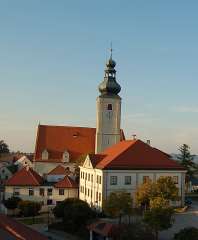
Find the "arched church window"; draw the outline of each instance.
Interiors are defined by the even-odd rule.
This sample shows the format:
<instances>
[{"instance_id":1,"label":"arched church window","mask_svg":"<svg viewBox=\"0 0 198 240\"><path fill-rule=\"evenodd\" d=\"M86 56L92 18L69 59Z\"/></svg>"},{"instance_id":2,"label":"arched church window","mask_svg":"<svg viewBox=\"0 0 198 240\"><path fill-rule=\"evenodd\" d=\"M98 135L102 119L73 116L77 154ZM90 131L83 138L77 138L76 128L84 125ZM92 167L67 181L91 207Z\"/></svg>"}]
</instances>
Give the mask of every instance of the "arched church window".
<instances>
[{"instance_id":1,"label":"arched church window","mask_svg":"<svg viewBox=\"0 0 198 240\"><path fill-rule=\"evenodd\" d=\"M112 104L108 104L107 109L108 110L112 110Z\"/></svg>"},{"instance_id":2,"label":"arched church window","mask_svg":"<svg viewBox=\"0 0 198 240\"><path fill-rule=\"evenodd\" d=\"M42 154L42 158L43 160L47 160L49 158L49 154L46 148L45 150L43 150Z\"/></svg>"}]
</instances>

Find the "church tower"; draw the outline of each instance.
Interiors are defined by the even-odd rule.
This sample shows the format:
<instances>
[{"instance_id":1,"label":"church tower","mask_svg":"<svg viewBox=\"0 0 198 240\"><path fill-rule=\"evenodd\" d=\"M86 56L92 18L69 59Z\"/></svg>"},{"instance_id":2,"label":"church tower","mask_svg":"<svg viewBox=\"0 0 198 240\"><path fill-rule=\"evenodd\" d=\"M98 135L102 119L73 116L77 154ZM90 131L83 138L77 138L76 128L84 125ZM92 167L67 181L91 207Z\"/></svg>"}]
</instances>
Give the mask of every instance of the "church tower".
<instances>
[{"instance_id":1,"label":"church tower","mask_svg":"<svg viewBox=\"0 0 198 240\"><path fill-rule=\"evenodd\" d=\"M100 153L110 146L114 145L120 141L120 133L121 111L121 98L118 94L121 90L120 85L116 81L116 69L115 71L116 62L112 58L112 48L111 50L111 55L109 60L107 61L106 66L104 79L99 86L99 90L100 94L97 98L97 108L96 131L96 139L95 152Z\"/></svg>"}]
</instances>

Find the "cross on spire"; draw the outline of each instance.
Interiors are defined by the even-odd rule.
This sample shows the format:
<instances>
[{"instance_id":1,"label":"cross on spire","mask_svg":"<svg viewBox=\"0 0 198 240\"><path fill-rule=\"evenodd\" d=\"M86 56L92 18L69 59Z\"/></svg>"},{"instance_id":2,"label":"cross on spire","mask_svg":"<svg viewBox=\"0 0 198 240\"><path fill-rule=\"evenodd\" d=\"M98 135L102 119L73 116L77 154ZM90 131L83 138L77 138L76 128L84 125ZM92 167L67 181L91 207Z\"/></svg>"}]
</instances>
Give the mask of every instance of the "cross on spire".
<instances>
[{"instance_id":1,"label":"cross on spire","mask_svg":"<svg viewBox=\"0 0 198 240\"><path fill-rule=\"evenodd\" d=\"M110 59L112 59L112 54L113 50L112 46L112 42L111 40L110 47Z\"/></svg>"}]
</instances>

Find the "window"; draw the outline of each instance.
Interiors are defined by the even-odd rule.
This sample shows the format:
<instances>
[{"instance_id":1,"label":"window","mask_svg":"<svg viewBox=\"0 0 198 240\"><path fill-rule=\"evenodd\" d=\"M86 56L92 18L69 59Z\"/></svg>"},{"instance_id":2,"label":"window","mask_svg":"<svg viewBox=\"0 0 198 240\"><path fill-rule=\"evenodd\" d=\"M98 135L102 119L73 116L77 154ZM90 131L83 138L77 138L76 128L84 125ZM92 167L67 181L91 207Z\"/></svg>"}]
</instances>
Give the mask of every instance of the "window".
<instances>
[{"instance_id":1,"label":"window","mask_svg":"<svg viewBox=\"0 0 198 240\"><path fill-rule=\"evenodd\" d=\"M89 198L89 188L88 190L88 194L87 194Z\"/></svg>"},{"instance_id":2,"label":"window","mask_svg":"<svg viewBox=\"0 0 198 240\"><path fill-rule=\"evenodd\" d=\"M93 173L91 176L91 182L93 182Z\"/></svg>"},{"instance_id":3,"label":"window","mask_svg":"<svg viewBox=\"0 0 198 240\"><path fill-rule=\"evenodd\" d=\"M96 192L96 201L98 201L98 192Z\"/></svg>"},{"instance_id":4,"label":"window","mask_svg":"<svg viewBox=\"0 0 198 240\"><path fill-rule=\"evenodd\" d=\"M92 197L92 188L91 190L91 199Z\"/></svg>"},{"instance_id":5,"label":"window","mask_svg":"<svg viewBox=\"0 0 198 240\"><path fill-rule=\"evenodd\" d=\"M110 179L110 185L117 185L117 176L111 176Z\"/></svg>"},{"instance_id":6,"label":"window","mask_svg":"<svg viewBox=\"0 0 198 240\"><path fill-rule=\"evenodd\" d=\"M125 185L130 185L131 183L131 176L125 176Z\"/></svg>"},{"instance_id":7,"label":"window","mask_svg":"<svg viewBox=\"0 0 198 240\"><path fill-rule=\"evenodd\" d=\"M178 184L178 176L173 176L173 182L176 184Z\"/></svg>"},{"instance_id":8,"label":"window","mask_svg":"<svg viewBox=\"0 0 198 240\"><path fill-rule=\"evenodd\" d=\"M99 176L99 184L101 184L101 176Z\"/></svg>"},{"instance_id":9,"label":"window","mask_svg":"<svg viewBox=\"0 0 198 240\"><path fill-rule=\"evenodd\" d=\"M15 196L19 196L20 194L20 189L18 188L14 188L13 191L13 195Z\"/></svg>"},{"instance_id":10,"label":"window","mask_svg":"<svg viewBox=\"0 0 198 240\"><path fill-rule=\"evenodd\" d=\"M67 150L66 149L63 153L63 157L62 155L63 159L63 162L69 162L69 154Z\"/></svg>"},{"instance_id":11,"label":"window","mask_svg":"<svg viewBox=\"0 0 198 240\"><path fill-rule=\"evenodd\" d=\"M33 196L34 195L34 191L31 187L29 190L29 196Z\"/></svg>"},{"instance_id":12,"label":"window","mask_svg":"<svg viewBox=\"0 0 198 240\"><path fill-rule=\"evenodd\" d=\"M48 196L52 196L52 189L50 188L47 189L47 194Z\"/></svg>"},{"instance_id":13,"label":"window","mask_svg":"<svg viewBox=\"0 0 198 240\"><path fill-rule=\"evenodd\" d=\"M149 182L150 179L149 176L143 176L143 183Z\"/></svg>"},{"instance_id":14,"label":"window","mask_svg":"<svg viewBox=\"0 0 198 240\"><path fill-rule=\"evenodd\" d=\"M45 149L42 153L42 158L43 160L47 160L49 158L49 154L47 150Z\"/></svg>"},{"instance_id":15,"label":"window","mask_svg":"<svg viewBox=\"0 0 198 240\"><path fill-rule=\"evenodd\" d=\"M64 189L59 189L59 195L64 195L65 191Z\"/></svg>"},{"instance_id":16,"label":"window","mask_svg":"<svg viewBox=\"0 0 198 240\"><path fill-rule=\"evenodd\" d=\"M88 181L90 181L90 174L88 174Z\"/></svg>"},{"instance_id":17,"label":"window","mask_svg":"<svg viewBox=\"0 0 198 240\"><path fill-rule=\"evenodd\" d=\"M52 199L48 199L47 201L47 205L52 205L53 203Z\"/></svg>"},{"instance_id":18,"label":"window","mask_svg":"<svg viewBox=\"0 0 198 240\"><path fill-rule=\"evenodd\" d=\"M45 193L44 188L40 188L39 191L40 196L44 196Z\"/></svg>"},{"instance_id":19,"label":"window","mask_svg":"<svg viewBox=\"0 0 198 240\"><path fill-rule=\"evenodd\" d=\"M101 201L101 193L99 193L99 201Z\"/></svg>"},{"instance_id":20,"label":"window","mask_svg":"<svg viewBox=\"0 0 198 240\"><path fill-rule=\"evenodd\" d=\"M108 110L110 110L111 112L112 108L112 104L108 104L107 109Z\"/></svg>"}]
</instances>

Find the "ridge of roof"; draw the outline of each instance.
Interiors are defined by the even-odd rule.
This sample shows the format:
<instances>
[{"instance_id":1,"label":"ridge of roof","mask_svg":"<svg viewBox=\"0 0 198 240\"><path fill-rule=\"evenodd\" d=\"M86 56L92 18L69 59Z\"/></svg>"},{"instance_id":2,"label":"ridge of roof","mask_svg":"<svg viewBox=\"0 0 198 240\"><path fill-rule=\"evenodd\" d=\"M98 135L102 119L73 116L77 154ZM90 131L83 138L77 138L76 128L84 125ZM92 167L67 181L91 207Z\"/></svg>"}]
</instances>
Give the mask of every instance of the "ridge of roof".
<instances>
[{"instance_id":1,"label":"ridge of roof","mask_svg":"<svg viewBox=\"0 0 198 240\"><path fill-rule=\"evenodd\" d=\"M53 169L49 172L48 171L47 175L68 175L66 174L70 173L70 171L66 169L66 168L59 164L60 165L58 165Z\"/></svg>"},{"instance_id":2,"label":"ridge of roof","mask_svg":"<svg viewBox=\"0 0 198 240\"><path fill-rule=\"evenodd\" d=\"M22 169L18 171L6 181L5 185L10 186L38 186L42 183L43 179L39 174L32 169L31 168L23 167Z\"/></svg>"},{"instance_id":3,"label":"ridge of roof","mask_svg":"<svg viewBox=\"0 0 198 240\"><path fill-rule=\"evenodd\" d=\"M170 158L169 155L157 149L152 147L146 143L138 139L139 140L128 140L122 141L106 149L102 154L106 154L107 156L97 163L96 168L103 169L137 169L142 169L146 170L147 169L152 170L150 169L173 170L186 170L182 166Z\"/></svg>"},{"instance_id":4,"label":"ridge of roof","mask_svg":"<svg viewBox=\"0 0 198 240\"><path fill-rule=\"evenodd\" d=\"M78 184L72 179L68 176L66 175L65 177L58 182L54 184L54 187L59 188L78 188Z\"/></svg>"}]
</instances>

